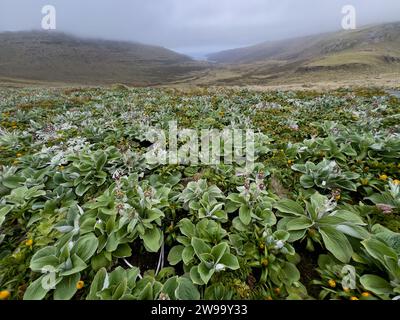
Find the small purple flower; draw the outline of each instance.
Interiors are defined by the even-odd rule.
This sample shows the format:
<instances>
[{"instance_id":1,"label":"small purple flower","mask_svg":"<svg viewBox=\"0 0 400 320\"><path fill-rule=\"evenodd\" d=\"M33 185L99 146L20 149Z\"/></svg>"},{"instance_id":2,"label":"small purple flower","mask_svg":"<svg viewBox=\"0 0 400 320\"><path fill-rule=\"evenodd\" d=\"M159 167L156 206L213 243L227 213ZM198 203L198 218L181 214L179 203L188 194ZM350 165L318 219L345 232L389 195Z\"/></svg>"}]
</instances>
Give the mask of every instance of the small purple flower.
<instances>
[{"instance_id":1,"label":"small purple flower","mask_svg":"<svg viewBox=\"0 0 400 320\"><path fill-rule=\"evenodd\" d=\"M385 204L378 204L375 206L385 214L389 214L393 213L393 207L389 205Z\"/></svg>"}]
</instances>

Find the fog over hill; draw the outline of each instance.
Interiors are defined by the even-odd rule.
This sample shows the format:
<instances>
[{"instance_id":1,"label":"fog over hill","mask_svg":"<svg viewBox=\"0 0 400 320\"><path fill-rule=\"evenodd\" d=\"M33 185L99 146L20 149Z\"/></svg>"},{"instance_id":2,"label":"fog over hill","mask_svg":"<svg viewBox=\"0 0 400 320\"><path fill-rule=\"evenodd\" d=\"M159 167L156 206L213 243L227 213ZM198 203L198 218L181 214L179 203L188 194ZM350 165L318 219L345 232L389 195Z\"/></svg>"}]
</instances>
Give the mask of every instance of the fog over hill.
<instances>
[{"instance_id":1,"label":"fog over hill","mask_svg":"<svg viewBox=\"0 0 400 320\"><path fill-rule=\"evenodd\" d=\"M191 72L203 67L186 56L161 47L146 45L138 43L106 40L87 39L56 32L6 32L0 34L0 77L15 79L93 84L111 83L120 82L133 85L149 85L169 82L177 80Z\"/></svg>"},{"instance_id":2,"label":"fog over hill","mask_svg":"<svg viewBox=\"0 0 400 320\"><path fill-rule=\"evenodd\" d=\"M323 58L343 52L357 52L368 51L372 54L380 53L384 56L388 56L389 61L392 54L395 58L400 52L400 22L373 26L369 26L355 30L327 33L316 35L271 42L271 41L243 48L228 50L208 55L208 59L222 63L250 63L268 60L277 60L281 61L296 60L308 60L312 59Z\"/></svg>"},{"instance_id":3,"label":"fog over hill","mask_svg":"<svg viewBox=\"0 0 400 320\"><path fill-rule=\"evenodd\" d=\"M316 0L193 0L115 0L111 1L105 0L54 0L50 1L40 0L0 0L0 31L22 31L40 29L43 15L41 11L43 6L50 4L56 9L57 31L84 37L99 38L113 40L135 41L164 47L196 56L205 52L209 53L256 44L265 41L275 41L340 30L343 16L342 10L344 6L351 4L356 9L356 24L358 28L370 24L377 24L400 20L400 0L330 0L326 1Z\"/></svg>"},{"instance_id":4,"label":"fog over hill","mask_svg":"<svg viewBox=\"0 0 400 320\"><path fill-rule=\"evenodd\" d=\"M356 78L363 79L378 78L382 75L390 74L390 78L400 78L400 21L363 27L355 30L338 31L283 40L263 42L252 46L218 52L207 56L210 61L200 61L163 47L128 41L104 40L67 34L53 31L36 31L4 32L0 34L0 82L21 82L70 83L90 85L120 83L135 86L185 84L194 85L245 85L249 84L266 85L296 82L305 83L320 81L338 81Z\"/></svg>"}]
</instances>

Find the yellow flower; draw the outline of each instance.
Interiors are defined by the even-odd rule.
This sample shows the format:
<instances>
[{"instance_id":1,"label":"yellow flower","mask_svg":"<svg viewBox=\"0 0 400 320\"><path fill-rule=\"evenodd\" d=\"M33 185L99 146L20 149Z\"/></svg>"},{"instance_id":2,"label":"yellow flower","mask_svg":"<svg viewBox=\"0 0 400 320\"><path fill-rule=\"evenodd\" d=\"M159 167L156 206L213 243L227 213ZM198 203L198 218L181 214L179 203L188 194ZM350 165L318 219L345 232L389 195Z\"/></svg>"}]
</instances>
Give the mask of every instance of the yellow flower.
<instances>
[{"instance_id":1,"label":"yellow flower","mask_svg":"<svg viewBox=\"0 0 400 320\"><path fill-rule=\"evenodd\" d=\"M7 290L4 290L0 291L0 300L5 300L9 298L10 296L10 292Z\"/></svg>"},{"instance_id":2,"label":"yellow flower","mask_svg":"<svg viewBox=\"0 0 400 320\"><path fill-rule=\"evenodd\" d=\"M76 287L78 290L82 289L84 286L84 281L81 280L77 282Z\"/></svg>"},{"instance_id":3,"label":"yellow flower","mask_svg":"<svg viewBox=\"0 0 400 320\"><path fill-rule=\"evenodd\" d=\"M343 288L343 289L345 293L351 292L350 291L350 289L346 287Z\"/></svg>"},{"instance_id":4,"label":"yellow flower","mask_svg":"<svg viewBox=\"0 0 400 320\"><path fill-rule=\"evenodd\" d=\"M328 281L328 283L331 288L335 288L336 286L336 282L332 279Z\"/></svg>"},{"instance_id":5,"label":"yellow flower","mask_svg":"<svg viewBox=\"0 0 400 320\"><path fill-rule=\"evenodd\" d=\"M383 174L379 176L379 179L383 181L386 181L388 178L389 177L385 174Z\"/></svg>"},{"instance_id":6,"label":"yellow flower","mask_svg":"<svg viewBox=\"0 0 400 320\"><path fill-rule=\"evenodd\" d=\"M367 179L361 179L361 184L365 186L367 186L369 184L369 180Z\"/></svg>"},{"instance_id":7,"label":"yellow flower","mask_svg":"<svg viewBox=\"0 0 400 320\"><path fill-rule=\"evenodd\" d=\"M18 158L22 157L22 154L21 153L17 153L16 156Z\"/></svg>"},{"instance_id":8,"label":"yellow flower","mask_svg":"<svg viewBox=\"0 0 400 320\"><path fill-rule=\"evenodd\" d=\"M290 165L293 164L294 161L293 160L289 160L286 162Z\"/></svg>"},{"instance_id":9,"label":"yellow flower","mask_svg":"<svg viewBox=\"0 0 400 320\"><path fill-rule=\"evenodd\" d=\"M263 267L267 267L269 263L268 259L263 259L261 262L261 263Z\"/></svg>"},{"instance_id":10,"label":"yellow flower","mask_svg":"<svg viewBox=\"0 0 400 320\"><path fill-rule=\"evenodd\" d=\"M281 291L281 289L279 288L275 288L274 291L277 295L280 295Z\"/></svg>"},{"instance_id":11,"label":"yellow flower","mask_svg":"<svg viewBox=\"0 0 400 320\"><path fill-rule=\"evenodd\" d=\"M353 296L349 299L354 301L359 300L357 297Z\"/></svg>"},{"instance_id":12,"label":"yellow flower","mask_svg":"<svg viewBox=\"0 0 400 320\"><path fill-rule=\"evenodd\" d=\"M17 126L15 125L12 126L13 129L17 129Z\"/></svg>"},{"instance_id":13,"label":"yellow flower","mask_svg":"<svg viewBox=\"0 0 400 320\"><path fill-rule=\"evenodd\" d=\"M396 185L400 185L400 180L396 179L394 181L393 179L393 184Z\"/></svg>"},{"instance_id":14,"label":"yellow flower","mask_svg":"<svg viewBox=\"0 0 400 320\"><path fill-rule=\"evenodd\" d=\"M364 297L369 297L372 295L368 292L363 292L362 295Z\"/></svg>"},{"instance_id":15,"label":"yellow flower","mask_svg":"<svg viewBox=\"0 0 400 320\"><path fill-rule=\"evenodd\" d=\"M341 195L340 194L335 196L335 200L338 201L341 199Z\"/></svg>"},{"instance_id":16,"label":"yellow flower","mask_svg":"<svg viewBox=\"0 0 400 320\"><path fill-rule=\"evenodd\" d=\"M29 239L25 241L25 245L29 247L32 247L33 243L33 240L31 239Z\"/></svg>"}]
</instances>

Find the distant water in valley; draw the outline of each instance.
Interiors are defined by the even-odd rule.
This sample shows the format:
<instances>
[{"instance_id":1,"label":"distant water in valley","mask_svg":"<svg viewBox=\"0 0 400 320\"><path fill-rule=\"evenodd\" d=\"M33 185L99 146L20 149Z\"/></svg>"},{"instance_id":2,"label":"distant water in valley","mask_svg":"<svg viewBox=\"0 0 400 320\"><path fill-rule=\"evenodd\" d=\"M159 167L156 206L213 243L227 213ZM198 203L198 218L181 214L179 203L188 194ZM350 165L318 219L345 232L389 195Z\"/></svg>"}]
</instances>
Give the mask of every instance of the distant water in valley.
<instances>
[{"instance_id":1,"label":"distant water in valley","mask_svg":"<svg viewBox=\"0 0 400 320\"><path fill-rule=\"evenodd\" d=\"M211 46L209 47L195 47L173 48L169 48L172 50L179 53L184 54L190 57L195 60L200 61L207 61L212 62L208 60L207 55L218 52L235 48L235 46Z\"/></svg>"}]
</instances>

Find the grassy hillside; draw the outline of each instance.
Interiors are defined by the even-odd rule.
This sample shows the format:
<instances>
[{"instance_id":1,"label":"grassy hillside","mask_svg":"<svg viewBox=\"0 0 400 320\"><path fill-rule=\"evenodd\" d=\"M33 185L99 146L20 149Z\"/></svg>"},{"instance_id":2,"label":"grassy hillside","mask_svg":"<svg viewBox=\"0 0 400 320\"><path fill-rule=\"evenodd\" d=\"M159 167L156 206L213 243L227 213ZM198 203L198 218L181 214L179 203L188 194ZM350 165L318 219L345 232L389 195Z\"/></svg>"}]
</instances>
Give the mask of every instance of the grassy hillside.
<instances>
[{"instance_id":1,"label":"grassy hillside","mask_svg":"<svg viewBox=\"0 0 400 320\"><path fill-rule=\"evenodd\" d=\"M0 34L0 78L15 79L22 79L27 82L34 81L46 81L66 83L101 84L120 82L135 85L143 85L165 83L182 78L194 70L197 70L203 66L194 62L188 57L161 47L125 42L87 39L83 39L60 33L36 32L8 32Z\"/></svg>"},{"instance_id":2,"label":"grassy hillside","mask_svg":"<svg viewBox=\"0 0 400 320\"><path fill-rule=\"evenodd\" d=\"M371 26L351 31L343 31L274 42L268 42L249 47L225 51L209 55L208 59L224 65L214 76L208 75L208 81L215 81L226 84L237 84L241 83L254 84L274 84L300 81L305 82L326 80L339 81L344 78L357 78L364 79L368 77L376 78L383 74L389 73L400 74L400 23L390 23L382 25Z\"/></svg>"},{"instance_id":3,"label":"grassy hillside","mask_svg":"<svg viewBox=\"0 0 400 320\"><path fill-rule=\"evenodd\" d=\"M267 60L290 61L295 61L315 59L348 51L364 51L368 52L381 51L385 51L385 55L387 62L391 62L391 57L397 59L400 53L400 22L375 26L371 26L356 30L336 32L298 38L272 42L267 42L249 47L230 50L208 55L208 59L221 63L241 63L241 64L258 62Z\"/></svg>"}]
</instances>

